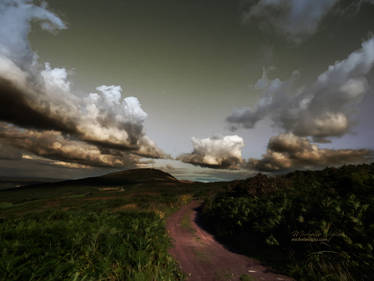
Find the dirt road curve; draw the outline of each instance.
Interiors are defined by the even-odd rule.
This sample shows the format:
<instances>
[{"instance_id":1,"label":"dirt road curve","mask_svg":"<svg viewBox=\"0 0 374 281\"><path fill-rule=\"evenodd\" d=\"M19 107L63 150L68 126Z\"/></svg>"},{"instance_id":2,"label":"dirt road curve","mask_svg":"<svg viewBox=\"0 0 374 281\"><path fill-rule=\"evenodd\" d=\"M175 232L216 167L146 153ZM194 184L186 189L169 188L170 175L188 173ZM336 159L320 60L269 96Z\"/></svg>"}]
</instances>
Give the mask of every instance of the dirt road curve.
<instances>
[{"instance_id":1,"label":"dirt road curve","mask_svg":"<svg viewBox=\"0 0 374 281\"><path fill-rule=\"evenodd\" d=\"M215 240L213 236L197 225L195 221L197 213L196 208L202 203L195 201L183 207L169 218L167 222L167 227L169 234L174 241L174 246L170 251L171 254L180 264L182 271L188 275L188 281L233 281L238 280L243 273L251 276L253 280L266 280L268 281L293 280L288 277L276 274L269 271L257 261L248 257L234 253L225 248Z\"/></svg>"}]
</instances>

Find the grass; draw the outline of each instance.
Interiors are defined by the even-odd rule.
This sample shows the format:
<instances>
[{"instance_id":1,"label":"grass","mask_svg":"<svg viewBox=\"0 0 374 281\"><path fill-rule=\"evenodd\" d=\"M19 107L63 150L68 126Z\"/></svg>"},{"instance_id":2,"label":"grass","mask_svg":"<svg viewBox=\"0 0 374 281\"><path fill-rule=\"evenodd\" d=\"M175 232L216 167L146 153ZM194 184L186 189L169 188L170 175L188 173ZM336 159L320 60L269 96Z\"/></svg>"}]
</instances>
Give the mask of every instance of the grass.
<instances>
[{"instance_id":1,"label":"grass","mask_svg":"<svg viewBox=\"0 0 374 281\"><path fill-rule=\"evenodd\" d=\"M84 193L82 194L76 194L68 195L64 198L72 199L81 198L83 198L89 195L91 193Z\"/></svg>"},{"instance_id":2,"label":"grass","mask_svg":"<svg viewBox=\"0 0 374 281\"><path fill-rule=\"evenodd\" d=\"M210 259L209 260L209 256L206 252L195 249L194 248L194 253L196 257L196 259L200 262L204 263L208 263Z\"/></svg>"},{"instance_id":3,"label":"grass","mask_svg":"<svg viewBox=\"0 0 374 281\"><path fill-rule=\"evenodd\" d=\"M255 281L255 278L249 275L245 274L241 275L239 280L242 281Z\"/></svg>"},{"instance_id":4,"label":"grass","mask_svg":"<svg viewBox=\"0 0 374 281\"><path fill-rule=\"evenodd\" d=\"M151 280L176 281L185 279L175 262L168 254L168 249L171 245L165 229L165 219L173 212L193 199L208 199L204 205L203 216L215 226L214 231L218 238L232 242L233 246L239 245L240 252L250 254L258 253L260 259L298 280L312 281L319 280L331 281L344 280L374 280L372 262L374 258L372 238L374 234L374 225L371 220L374 215L374 165L356 167L347 166L340 169L329 169L319 172L298 172L282 177L269 178L260 176L238 183L226 189L228 183L149 183L97 185L78 184L74 182L46 185L9 191L0 191L0 280L71 280L78 281L101 280L130 281ZM291 242L295 230L331 238L326 242ZM181 224L184 229L193 231L189 213L182 218ZM255 280L249 275L241 275L240 281ZM196 252L196 258L204 262L208 257ZM248 244L249 239L255 242Z\"/></svg>"},{"instance_id":5,"label":"grass","mask_svg":"<svg viewBox=\"0 0 374 281\"><path fill-rule=\"evenodd\" d=\"M5 209L9 208L13 206L13 203L9 202L0 202L0 209Z\"/></svg>"},{"instance_id":6,"label":"grass","mask_svg":"<svg viewBox=\"0 0 374 281\"><path fill-rule=\"evenodd\" d=\"M235 275L229 271L225 270L221 270L217 269L219 270L215 272L215 280L220 281L231 281L234 277Z\"/></svg>"},{"instance_id":7,"label":"grass","mask_svg":"<svg viewBox=\"0 0 374 281\"><path fill-rule=\"evenodd\" d=\"M204 198L223 186L204 184L182 184L167 185L160 183L115 185L102 186L78 184L70 182L66 184L54 184L0 192L0 280L72 280L77 281L124 280L139 281L154 280L175 281L185 279L175 262L168 253L168 249L171 245L165 229L165 220L171 213L195 198Z\"/></svg>"},{"instance_id":8,"label":"grass","mask_svg":"<svg viewBox=\"0 0 374 281\"><path fill-rule=\"evenodd\" d=\"M135 212L124 212L112 213L108 212L60 211L48 211L41 214L34 214L15 219L5 219L0 224L0 280L135 280L183 280L183 275L179 272L176 264L167 252L170 242L165 229L163 220L153 213Z\"/></svg>"},{"instance_id":9,"label":"grass","mask_svg":"<svg viewBox=\"0 0 374 281\"><path fill-rule=\"evenodd\" d=\"M191 215L191 211L187 212L186 212L183 217L181 221L181 225L184 230L185 228L185 230L190 232L193 233L195 232L195 230L191 224L191 218L190 220Z\"/></svg>"}]
</instances>

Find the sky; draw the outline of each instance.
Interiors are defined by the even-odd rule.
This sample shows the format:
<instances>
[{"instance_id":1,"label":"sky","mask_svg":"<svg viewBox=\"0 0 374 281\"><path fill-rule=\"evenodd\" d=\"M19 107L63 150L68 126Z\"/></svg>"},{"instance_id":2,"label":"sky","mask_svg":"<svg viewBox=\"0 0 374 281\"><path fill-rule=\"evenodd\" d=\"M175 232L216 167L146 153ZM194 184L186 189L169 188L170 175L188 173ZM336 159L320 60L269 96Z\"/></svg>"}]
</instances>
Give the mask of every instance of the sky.
<instances>
[{"instance_id":1,"label":"sky","mask_svg":"<svg viewBox=\"0 0 374 281\"><path fill-rule=\"evenodd\" d=\"M4 0L0 5L0 176L30 177L73 178L102 174L115 170L143 167L160 168L182 179L210 181L243 178L258 172L276 173L302 169L320 169L325 167L372 162L374 129L372 124L374 45L374 1L318 0L191 0L187 1L115 0L106 1L94 0L52 0L48 1Z\"/></svg>"}]
</instances>

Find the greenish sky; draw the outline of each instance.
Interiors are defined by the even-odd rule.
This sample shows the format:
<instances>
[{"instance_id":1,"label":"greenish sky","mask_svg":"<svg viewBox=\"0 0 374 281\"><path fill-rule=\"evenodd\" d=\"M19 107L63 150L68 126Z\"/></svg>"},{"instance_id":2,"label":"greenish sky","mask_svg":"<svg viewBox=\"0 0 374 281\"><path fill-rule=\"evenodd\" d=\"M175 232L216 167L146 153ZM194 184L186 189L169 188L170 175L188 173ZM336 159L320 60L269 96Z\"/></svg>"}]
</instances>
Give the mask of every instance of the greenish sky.
<instances>
[{"instance_id":1,"label":"greenish sky","mask_svg":"<svg viewBox=\"0 0 374 281\"><path fill-rule=\"evenodd\" d=\"M234 108L254 104L260 94L251 87L261 76L263 67L276 66L271 76L287 79L293 70L299 70L303 81L312 81L331 64L346 57L349 53L358 48L374 26L373 8L360 10L360 14L342 17L334 14L324 20L318 32L300 44L295 44L273 32L264 32L255 22L243 23L241 15L241 2L233 0L200 0L178 1L112 0L108 1L94 0L49 0L48 6L66 22L68 29L52 35L35 28L31 34L32 46L42 61L48 61L54 66L65 67L72 70L76 88L86 91L93 91L97 85L123 85L126 89L126 94L138 97L149 116L146 122L146 131L161 148L174 155L191 150L190 138L229 134L224 120ZM245 139L245 156L258 157L264 152L268 137L278 132L270 127L257 130L239 132ZM358 140L357 146L369 144L363 140Z\"/></svg>"},{"instance_id":2,"label":"greenish sky","mask_svg":"<svg viewBox=\"0 0 374 281\"><path fill-rule=\"evenodd\" d=\"M274 155L286 156L294 168L305 168L304 162L288 151L274 151L268 140L274 136L273 142L297 142L302 155L315 149L314 145L339 151L320 150L317 157L332 157L321 163L336 165L346 162L336 162L343 152L338 149L370 149L362 153L372 154L374 133L372 124L374 99L373 90L374 47L370 45L374 28L374 2L370 0L276 0L272 1L222 0L48 0L46 10L41 1L35 1L32 10L23 9L31 2L24 0L11 0L0 4L0 36L0 78L3 78L2 68L11 66L2 60L37 54L39 63L51 63L49 78L52 82L61 72L52 73L54 67L68 70L73 95L85 97L102 85L121 85L124 89L124 96L137 96L147 116L144 132L166 153L175 158L184 153L195 152L184 156L182 161L212 167L215 159L224 158L226 167L242 162L246 165L252 165L250 169L241 165L237 174L256 171L249 158L260 158L269 150L267 155L255 165L273 169ZM8 124L0 124L0 147L14 146L9 135L12 129L9 124L23 127L22 119L4 117L0 115L0 119ZM25 170L32 171L34 165L44 165L44 160L31 161L29 152L41 157L47 156L33 147L26 147L20 142L15 153L25 161ZM158 160L159 165L178 167L178 173L201 174L204 178L222 173L230 173L204 170L174 161ZM64 138L78 146L76 141L84 142L83 146L96 145L101 154L109 155L107 148L96 142L87 142L87 138L62 130L59 139ZM28 35L28 21L32 18L42 18L60 30L51 33L44 30L36 19ZM58 106L71 102L71 96L54 94L50 104ZM104 126L95 128L102 131L116 110L106 107L105 120L91 119ZM18 40L23 44L25 54L12 54L12 44ZM87 119L73 115L77 127L87 124ZM239 138L222 138L234 134L244 139L244 147ZM361 157L350 151L354 164ZM308 167L321 167L308 158ZM40 135L51 142L56 135ZM255 86L260 78L265 86L261 89ZM46 129L35 123L32 128L41 131ZM20 11L14 12L10 6L13 1ZM328 76L325 84L319 76L323 73ZM294 136L275 137L290 131ZM0 160L8 161L9 156L3 156L0 150ZM112 122L109 129L117 129L117 122ZM51 160L62 160L52 152ZM202 138L221 137L220 141ZM87 173L74 170L74 175ZM42 75L33 73L40 81ZM91 173L100 173L95 167ZM298 137L308 137L307 142ZM55 13L56 19L47 11ZM30 41L32 51L27 47ZM13 60L18 67L19 61Z\"/></svg>"}]
</instances>

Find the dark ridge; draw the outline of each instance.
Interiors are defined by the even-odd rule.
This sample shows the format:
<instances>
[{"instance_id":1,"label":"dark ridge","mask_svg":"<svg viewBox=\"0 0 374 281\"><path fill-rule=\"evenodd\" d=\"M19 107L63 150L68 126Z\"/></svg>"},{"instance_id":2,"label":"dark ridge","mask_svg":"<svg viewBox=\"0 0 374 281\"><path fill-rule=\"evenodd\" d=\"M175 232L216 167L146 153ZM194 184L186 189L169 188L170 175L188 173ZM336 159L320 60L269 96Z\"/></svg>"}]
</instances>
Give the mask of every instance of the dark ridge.
<instances>
[{"instance_id":1,"label":"dark ridge","mask_svg":"<svg viewBox=\"0 0 374 281\"><path fill-rule=\"evenodd\" d=\"M135 183L158 182L179 182L176 178L169 174L160 170L149 168L144 168L142 169L135 169L122 171L109 174L99 177L98 178L105 181L121 181L125 180L126 182Z\"/></svg>"},{"instance_id":2,"label":"dark ridge","mask_svg":"<svg viewBox=\"0 0 374 281\"><path fill-rule=\"evenodd\" d=\"M45 178L37 178L13 177L9 177L1 176L0 179L0 191L3 190L7 189L7 190L20 188L20 187L24 186L35 185L39 185L49 183L55 183L63 180L65 179Z\"/></svg>"},{"instance_id":3,"label":"dark ridge","mask_svg":"<svg viewBox=\"0 0 374 281\"><path fill-rule=\"evenodd\" d=\"M169 174L160 170L149 168L142 168L136 169L126 170L105 175L96 177L92 177L74 180L68 180L54 183L38 184L34 184L20 187L15 190L19 190L33 188L38 188L42 187L49 188L60 187L68 185L83 185L98 186L105 185L103 186L118 185L134 184L145 183L177 183L179 182L176 178ZM3 189L2 191L10 190L8 189Z\"/></svg>"}]
</instances>

